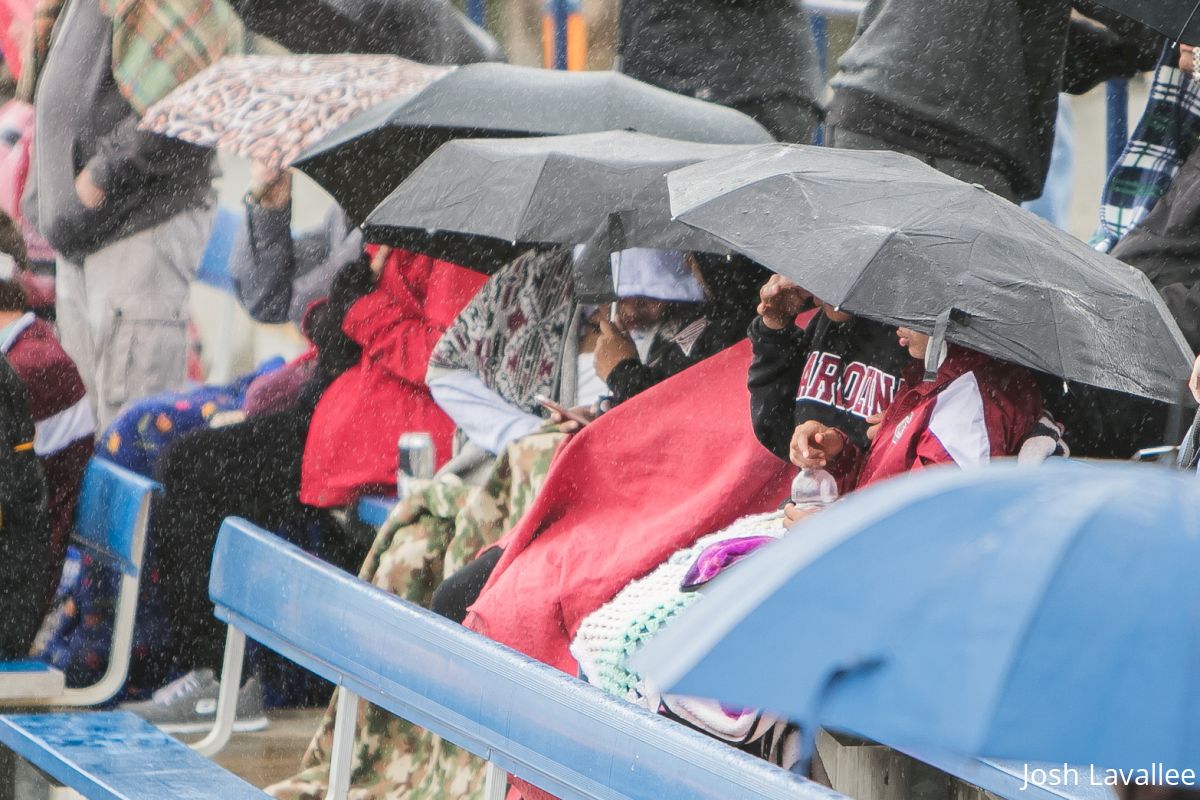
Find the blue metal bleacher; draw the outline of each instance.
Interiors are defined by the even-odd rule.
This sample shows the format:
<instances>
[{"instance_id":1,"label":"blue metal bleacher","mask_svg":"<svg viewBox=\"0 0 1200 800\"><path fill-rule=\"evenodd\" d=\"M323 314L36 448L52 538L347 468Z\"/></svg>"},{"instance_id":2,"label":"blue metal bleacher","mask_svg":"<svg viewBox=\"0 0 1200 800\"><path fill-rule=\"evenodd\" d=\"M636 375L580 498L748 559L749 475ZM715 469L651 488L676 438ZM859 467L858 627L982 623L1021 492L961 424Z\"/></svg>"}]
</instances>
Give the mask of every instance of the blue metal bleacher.
<instances>
[{"instance_id":1,"label":"blue metal bleacher","mask_svg":"<svg viewBox=\"0 0 1200 800\"><path fill-rule=\"evenodd\" d=\"M230 773L133 714L124 711L72 714L29 714L0 717L0 743L59 782L70 787L91 800L198 800L205 797L226 800L262 800L269 795Z\"/></svg>"},{"instance_id":2,"label":"blue metal bleacher","mask_svg":"<svg viewBox=\"0 0 1200 800\"><path fill-rule=\"evenodd\" d=\"M218 617L237 630L340 686L338 729L334 736L330 797L344 797L358 696L421 726L565 800L572 798L838 798L837 794L629 704L333 568L244 520L226 520L215 550L210 592ZM232 711L233 691L218 700L219 713ZM237 686L238 681L222 679L222 686Z\"/></svg>"},{"instance_id":3,"label":"blue metal bleacher","mask_svg":"<svg viewBox=\"0 0 1200 800\"><path fill-rule=\"evenodd\" d=\"M155 482L105 460L94 458L88 463L78 503L73 541L97 559L120 573L120 587L116 604L109 663L105 672L95 684L80 688L65 688L63 673L38 661L9 662L0 666L0 702L27 705L62 705L85 706L100 704L112 698L124 684L129 668L140 576L144 553L152 498L159 488Z\"/></svg>"},{"instance_id":4,"label":"blue metal bleacher","mask_svg":"<svg viewBox=\"0 0 1200 800\"><path fill-rule=\"evenodd\" d=\"M577 798L775 798L779 800L844 800L841 795L625 702L404 601L332 567L243 520L226 519L215 550L210 591L218 617L229 624L229 643L218 706L218 729L227 729L232 721L246 635L340 686L328 798L345 798L359 697L413 722L565 800ZM172 797L263 797L222 774L219 768L125 713L0 716L0 742L77 792L105 800ZM503 780L491 787L490 797L502 796ZM169 787L177 781L190 789L177 793Z\"/></svg>"},{"instance_id":5,"label":"blue metal bleacher","mask_svg":"<svg viewBox=\"0 0 1200 800\"><path fill-rule=\"evenodd\" d=\"M374 528L378 528L386 521L397 501L395 497L377 497L373 496L360 499L357 508L357 516L361 522Z\"/></svg>"}]
</instances>

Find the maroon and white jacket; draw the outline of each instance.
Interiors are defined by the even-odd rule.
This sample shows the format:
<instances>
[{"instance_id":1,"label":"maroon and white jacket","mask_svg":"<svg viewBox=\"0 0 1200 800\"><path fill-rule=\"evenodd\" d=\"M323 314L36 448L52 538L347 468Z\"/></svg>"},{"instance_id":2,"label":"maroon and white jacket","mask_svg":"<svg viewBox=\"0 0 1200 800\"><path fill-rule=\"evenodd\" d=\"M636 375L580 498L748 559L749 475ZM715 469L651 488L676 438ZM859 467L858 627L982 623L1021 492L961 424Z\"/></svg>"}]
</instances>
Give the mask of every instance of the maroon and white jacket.
<instances>
[{"instance_id":1,"label":"maroon and white jacket","mask_svg":"<svg viewBox=\"0 0 1200 800\"><path fill-rule=\"evenodd\" d=\"M1017 455L1022 443L1033 430L1041 412L1041 395L1029 370L951 344L933 382L924 382L924 365L915 360L904 370L900 390L885 414L869 450L864 453L851 439L843 453L829 464L829 471L837 477L841 493L899 474L936 464L955 464L965 468L983 466L994 458Z\"/></svg>"}]
</instances>

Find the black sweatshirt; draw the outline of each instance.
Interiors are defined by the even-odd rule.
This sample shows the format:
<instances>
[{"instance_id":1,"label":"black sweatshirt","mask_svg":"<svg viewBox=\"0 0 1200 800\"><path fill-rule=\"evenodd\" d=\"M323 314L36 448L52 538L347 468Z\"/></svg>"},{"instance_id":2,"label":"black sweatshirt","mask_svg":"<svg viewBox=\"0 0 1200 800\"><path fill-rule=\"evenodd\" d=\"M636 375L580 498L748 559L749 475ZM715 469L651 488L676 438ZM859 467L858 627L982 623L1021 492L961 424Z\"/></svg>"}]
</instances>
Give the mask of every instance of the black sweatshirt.
<instances>
[{"instance_id":1,"label":"black sweatshirt","mask_svg":"<svg viewBox=\"0 0 1200 800\"><path fill-rule=\"evenodd\" d=\"M777 331L767 327L759 317L751 323L749 335L754 351L748 378L753 426L759 442L784 461L790 460L790 443L796 425L812 419L845 432L863 451L868 447L866 418L886 409L895 395L902 369L913 360L898 344L894 328L859 318L843 323L833 323L822 313L818 313L803 330L794 326Z\"/></svg>"},{"instance_id":2,"label":"black sweatshirt","mask_svg":"<svg viewBox=\"0 0 1200 800\"><path fill-rule=\"evenodd\" d=\"M32 447L35 430L25 386L4 357L0 355L0 658L7 660L26 658L44 614L45 588L49 581L51 532L47 507L47 487L40 463Z\"/></svg>"}]
</instances>

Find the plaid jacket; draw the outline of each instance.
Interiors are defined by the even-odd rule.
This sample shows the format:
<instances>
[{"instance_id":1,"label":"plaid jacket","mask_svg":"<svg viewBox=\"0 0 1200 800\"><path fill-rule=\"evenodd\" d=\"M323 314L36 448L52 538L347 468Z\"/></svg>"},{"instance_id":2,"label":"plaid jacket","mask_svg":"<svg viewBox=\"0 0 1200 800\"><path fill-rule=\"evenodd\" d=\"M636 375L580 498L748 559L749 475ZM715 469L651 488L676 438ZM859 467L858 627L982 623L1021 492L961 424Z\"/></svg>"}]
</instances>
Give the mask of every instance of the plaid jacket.
<instances>
[{"instance_id":1,"label":"plaid jacket","mask_svg":"<svg viewBox=\"0 0 1200 800\"><path fill-rule=\"evenodd\" d=\"M113 75L122 93L140 114L176 87L225 55L242 53L245 31L242 22L227 0L85 0L99 3L103 13L113 19ZM37 0L33 34L19 95L32 101L38 75L45 63L53 27L67 0Z\"/></svg>"},{"instance_id":2,"label":"plaid jacket","mask_svg":"<svg viewBox=\"0 0 1200 800\"><path fill-rule=\"evenodd\" d=\"M1093 245L1104 253L1110 251L1123 236L1139 224L1167 191L1179 170L1200 141L1200 86L1191 75L1177 68L1177 50L1169 46L1156 71L1146 109L1124 152L1108 178L1101 207L1101 226Z\"/></svg>"}]
</instances>

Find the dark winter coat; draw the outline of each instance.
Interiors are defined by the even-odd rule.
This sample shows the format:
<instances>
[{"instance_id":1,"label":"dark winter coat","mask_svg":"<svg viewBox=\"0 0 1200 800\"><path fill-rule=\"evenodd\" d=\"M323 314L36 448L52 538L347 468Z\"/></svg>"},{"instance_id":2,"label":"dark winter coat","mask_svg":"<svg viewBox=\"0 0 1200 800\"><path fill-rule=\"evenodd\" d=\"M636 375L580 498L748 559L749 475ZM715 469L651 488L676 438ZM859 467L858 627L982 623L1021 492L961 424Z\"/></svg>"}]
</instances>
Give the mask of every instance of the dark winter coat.
<instances>
[{"instance_id":1,"label":"dark winter coat","mask_svg":"<svg viewBox=\"0 0 1200 800\"><path fill-rule=\"evenodd\" d=\"M796 425L811 420L842 430L861 448L867 448L867 418L887 409L899 387L902 370L912 359L899 345L892 327L861 319L835 324L819 311L805 328L792 327L777 331L767 327L759 317L751 324L749 333L753 351L748 381L751 399L751 416L756 435L761 444L784 461L790 460L790 443Z\"/></svg>"},{"instance_id":2,"label":"dark winter coat","mask_svg":"<svg viewBox=\"0 0 1200 800\"><path fill-rule=\"evenodd\" d=\"M816 106L823 90L813 37L807 16L798 0L623 0L619 20L619 51L621 70L628 75L675 92L734 107L749 101L781 96L797 98Z\"/></svg>"},{"instance_id":3,"label":"dark winter coat","mask_svg":"<svg viewBox=\"0 0 1200 800\"><path fill-rule=\"evenodd\" d=\"M1144 272L1161 294L1192 348L1200 352L1200 228L1200 148L1196 148L1180 169L1167 192L1140 223L1122 238L1111 251L1112 255Z\"/></svg>"},{"instance_id":4,"label":"dark winter coat","mask_svg":"<svg viewBox=\"0 0 1200 800\"><path fill-rule=\"evenodd\" d=\"M1081 93L1109 78L1154 68L1162 39L1082 0L897 0L870 0L861 18L855 40L840 61L840 71L830 83L835 92L829 115L829 123L934 157L946 158L989 167L1006 176L1019 199L1034 199L1041 194L1051 158L1059 91ZM1072 6L1113 26L1108 30L1071 16Z\"/></svg>"},{"instance_id":5,"label":"dark winter coat","mask_svg":"<svg viewBox=\"0 0 1200 800\"><path fill-rule=\"evenodd\" d=\"M20 379L4 357L0 356L0 658L7 660L26 657L45 612L45 588L49 580L51 535L47 501L46 481L34 449L35 428L29 405L28 393Z\"/></svg>"}]
</instances>

